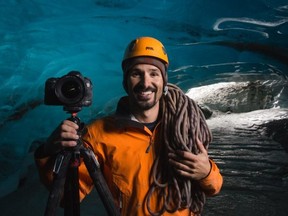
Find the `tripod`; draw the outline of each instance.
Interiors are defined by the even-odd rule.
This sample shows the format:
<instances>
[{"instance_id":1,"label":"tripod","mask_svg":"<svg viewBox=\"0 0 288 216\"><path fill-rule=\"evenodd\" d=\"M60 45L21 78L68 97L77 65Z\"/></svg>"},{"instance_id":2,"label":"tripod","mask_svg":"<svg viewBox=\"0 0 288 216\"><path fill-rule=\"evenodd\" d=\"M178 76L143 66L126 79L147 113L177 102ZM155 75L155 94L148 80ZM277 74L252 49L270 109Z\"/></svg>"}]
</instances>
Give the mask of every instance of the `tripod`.
<instances>
[{"instance_id":1,"label":"tripod","mask_svg":"<svg viewBox=\"0 0 288 216\"><path fill-rule=\"evenodd\" d=\"M57 155L53 170L54 174L54 179L52 185L52 189L50 192L45 211L45 216L52 216L56 215L56 209L59 205L61 200L64 194L64 216L80 216L79 182L78 169L82 157L86 167L100 197L109 216L119 216L120 214L119 210L115 207L113 198L103 176L101 172L100 165L93 152L91 149L84 147L81 138L77 142L76 146L72 148L67 148ZM84 129L84 124L81 123L79 118L76 115L76 113L71 113L71 117L67 120L70 120L79 125L79 133L82 134Z\"/></svg>"}]
</instances>

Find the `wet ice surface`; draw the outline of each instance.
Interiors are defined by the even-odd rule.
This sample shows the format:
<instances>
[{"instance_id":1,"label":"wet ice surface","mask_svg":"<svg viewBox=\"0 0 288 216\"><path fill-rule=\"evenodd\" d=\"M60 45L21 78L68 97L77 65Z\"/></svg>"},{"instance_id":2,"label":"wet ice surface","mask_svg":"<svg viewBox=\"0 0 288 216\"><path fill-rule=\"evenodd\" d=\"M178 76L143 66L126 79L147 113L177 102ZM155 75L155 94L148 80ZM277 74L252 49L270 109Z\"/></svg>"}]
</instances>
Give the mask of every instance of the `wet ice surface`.
<instances>
[{"instance_id":1,"label":"wet ice surface","mask_svg":"<svg viewBox=\"0 0 288 216\"><path fill-rule=\"evenodd\" d=\"M213 143L210 146L210 155L218 164L224 177L224 184L221 193L217 196L208 199L204 215L249 215L253 216L272 215L283 216L288 215L288 207L287 203L288 197L288 155L284 150L282 145L267 137L263 136L262 131L257 129L256 125L262 121L268 120L272 116L280 116L287 115L287 110L277 111L273 114L273 110L269 111L260 111L238 115L238 119L228 115L221 122L217 122L218 126L214 125L215 121L208 121L212 129L214 137ZM259 119L260 114L264 119ZM233 119L233 124L230 123ZM230 126L228 128L228 121Z\"/></svg>"},{"instance_id":2,"label":"wet ice surface","mask_svg":"<svg viewBox=\"0 0 288 216\"><path fill-rule=\"evenodd\" d=\"M224 183L222 191L218 196L208 199L204 215L260 215L288 215L288 209L287 203L288 193L288 159L287 154L279 143L274 142L269 139L263 139L263 137L255 136L254 131L237 130L233 132L214 131L214 142L210 149L210 155L218 164L224 176Z\"/></svg>"}]
</instances>

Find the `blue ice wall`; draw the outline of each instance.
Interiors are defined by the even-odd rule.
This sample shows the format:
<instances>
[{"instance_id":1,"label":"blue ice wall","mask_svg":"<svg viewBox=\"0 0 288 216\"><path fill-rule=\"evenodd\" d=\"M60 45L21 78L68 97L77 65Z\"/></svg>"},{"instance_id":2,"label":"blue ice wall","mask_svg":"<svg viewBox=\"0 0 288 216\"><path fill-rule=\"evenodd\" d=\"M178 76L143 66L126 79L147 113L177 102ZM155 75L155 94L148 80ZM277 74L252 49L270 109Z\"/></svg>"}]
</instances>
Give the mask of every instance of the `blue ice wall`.
<instances>
[{"instance_id":1,"label":"blue ice wall","mask_svg":"<svg viewBox=\"0 0 288 216\"><path fill-rule=\"evenodd\" d=\"M267 80L275 79L282 82L287 81L288 57L288 0L230 0L161 0L157 1L151 0L52 0L48 1L40 0L2 0L0 4L0 107L0 163L0 195L4 196L18 187L19 181L25 174L25 167L33 162L31 156L35 140L44 139L61 120L68 116L60 107L43 106L45 80L51 77L60 77L72 70L77 70L93 81L93 105L85 108L78 114L84 122L112 112L119 97L125 94L122 85L121 59L125 48L129 41L139 36L152 36L161 40L166 47L170 58L169 76L170 82L177 84L185 91L194 87L211 85L215 83L232 81ZM286 94L281 101L281 108L287 108Z\"/></svg>"}]
</instances>

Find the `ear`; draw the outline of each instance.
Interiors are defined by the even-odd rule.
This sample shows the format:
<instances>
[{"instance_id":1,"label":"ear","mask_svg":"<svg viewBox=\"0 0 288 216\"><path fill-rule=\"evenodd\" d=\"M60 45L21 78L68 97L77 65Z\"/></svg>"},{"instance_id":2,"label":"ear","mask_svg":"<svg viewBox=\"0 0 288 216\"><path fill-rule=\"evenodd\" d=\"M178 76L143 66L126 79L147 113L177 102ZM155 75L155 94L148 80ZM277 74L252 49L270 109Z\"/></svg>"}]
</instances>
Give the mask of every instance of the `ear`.
<instances>
[{"instance_id":1,"label":"ear","mask_svg":"<svg viewBox=\"0 0 288 216\"><path fill-rule=\"evenodd\" d=\"M163 90L163 94L166 95L167 95L168 91L168 86L166 84Z\"/></svg>"}]
</instances>

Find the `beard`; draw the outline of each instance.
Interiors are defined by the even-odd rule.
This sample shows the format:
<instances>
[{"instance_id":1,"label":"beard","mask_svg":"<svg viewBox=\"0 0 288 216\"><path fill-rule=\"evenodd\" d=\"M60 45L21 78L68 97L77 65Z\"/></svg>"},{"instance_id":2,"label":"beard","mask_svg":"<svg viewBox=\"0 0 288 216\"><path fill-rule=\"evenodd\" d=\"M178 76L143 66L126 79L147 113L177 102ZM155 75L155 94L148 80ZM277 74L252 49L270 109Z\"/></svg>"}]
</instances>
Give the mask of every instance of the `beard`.
<instances>
[{"instance_id":1,"label":"beard","mask_svg":"<svg viewBox=\"0 0 288 216\"><path fill-rule=\"evenodd\" d=\"M135 105L140 109L142 110L146 110L145 111L150 109L154 107L157 103L154 97L154 100L152 102L136 101Z\"/></svg>"},{"instance_id":2,"label":"beard","mask_svg":"<svg viewBox=\"0 0 288 216\"><path fill-rule=\"evenodd\" d=\"M154 107L159 101L161 97L161 96L158 89L153 87L149 87L145 89L143 87L139 86L135 86L135 87L130 93L130 101L132 104L136 109L145 111L150 109Z\"/></svg>"}]
</instances>

